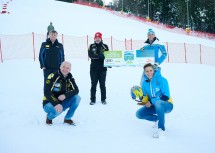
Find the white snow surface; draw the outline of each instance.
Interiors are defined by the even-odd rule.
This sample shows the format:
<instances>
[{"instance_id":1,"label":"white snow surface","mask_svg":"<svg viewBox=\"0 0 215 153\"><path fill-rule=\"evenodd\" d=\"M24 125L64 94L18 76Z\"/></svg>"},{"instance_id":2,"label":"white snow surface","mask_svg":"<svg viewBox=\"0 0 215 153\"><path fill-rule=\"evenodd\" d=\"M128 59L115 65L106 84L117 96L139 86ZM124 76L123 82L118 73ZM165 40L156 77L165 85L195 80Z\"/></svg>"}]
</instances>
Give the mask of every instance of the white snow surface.
<instances>
[{"instance_id":1,"label":"white snow surface","mask_svg":"<svg viewBox=\"0 0 215 153\"><path fill-rule=\"evenodd\" d=\"M63 120L65 112L53 120L53 126L46 126L45 121L46 115L42 108L43 88L43 75L42 71L39 67L39 62L31 60L12 60L4 61L0 66L1 73L0 78L1 83L0 94L0 153L45 153L49 152L74 153L141 153L145 152L156 153L203 153L214 153L215 119L214 103L215 67L206 65L190 64L172 64L165 63L161 65L162 71L162 75L168 79L171 93L174 101L174 108L172 112L166 115L166 136L161 139L155 139L151 137L154 131L152 122L136 119L135 112L142 106L137 106L136 102L131 99L130 94L130 88L134 85L139 84L142 71L142 67L121 67L108 69L106 86L107 88L107 105L101 105L100 98L99 84L97 88L97 103L93 106L89 106L90 98L90 83L89 68L90 62L83 59L66 59L72 63L72 73L80 90L81 102L73 118L77 125L76 127L63 124ZM105 37L113 36L119 39L130 38L145 39L147 29L150 27L142 23L118 17L111 14L103 10L49 0L26 1L22 0L13 0L9 8L11 14L5 15L0 15L0 33L13 35L34 32L45 34L47 26L51 20L56 29L61 33L73 36L92 35L98 31L102 31ZM207 46L214 44L209 40L175 34L154 28L157 34L162 40L174 42L189 41L189 43L201 43Z\"/></svg>"}]
</instances>

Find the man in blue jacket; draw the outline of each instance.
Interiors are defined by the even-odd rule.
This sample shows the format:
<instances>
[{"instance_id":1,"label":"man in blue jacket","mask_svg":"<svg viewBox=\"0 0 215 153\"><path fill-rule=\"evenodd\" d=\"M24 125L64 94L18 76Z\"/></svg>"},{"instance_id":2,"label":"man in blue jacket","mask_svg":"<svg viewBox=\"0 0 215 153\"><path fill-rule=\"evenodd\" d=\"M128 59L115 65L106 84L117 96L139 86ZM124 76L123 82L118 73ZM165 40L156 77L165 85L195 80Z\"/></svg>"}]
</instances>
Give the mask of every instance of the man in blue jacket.
<instances>
[{"instance_id":1,"label":"man in blue jacket","mask_svg":"<svg viewBox=\"0 0 215 153\"><path fill-rule=\"evenodd\" d=\"M146 40L144 45L140 50L144 51L145 50L153 52L154 56L154 68L158 66L165 60L167 56L167 52L165 46L159 42L159 39L155 36L155 32L151 29L149 29L147 33L147 35L148 39ZM143 73L142 77L144 75ZM142 84L142 79L141 82Z\"/></svg>"},{"instance_id":2,"label":"man in blue jacket","mask_svg":"<svg viewBox=\"0 0 215 153\"><path fill-rule=\"evenodd\" d=\"M165 128L165 113L169 113L171 112L173 108L173 104L172 99L170 95L169 87L167 79L161 76L160 69L158 66L155 70L152 65L153 64L149 63L145 65L144 66L144 74L142 80L143 80L141 85L143 93L144 96L148 96L148 102L143 104L145 105L137 111L136 114L137 118L155 122L156 124L158 121L158 127L156 131L153 135L154 138L158 138L162 135L164 134Z\"/></svg>"},{"instance_id":3,"label":"man in blue jacket","mask_svg":"<svg viewBox=\"0 0 215 153\"><path fill-rule=\"evenodd\" d=\"M43 42L40 49L39 58L40 64L40 68L43 69L44 79L44 87L45 85L45 81L49 74L56 72L59 68L61 64L64 60L64 51L63 46L62 44L58 42L57 38L58 34L57 31L51 31L49 35L49 38L45 41L47 42Z\"/></svg>"}]
</instances>

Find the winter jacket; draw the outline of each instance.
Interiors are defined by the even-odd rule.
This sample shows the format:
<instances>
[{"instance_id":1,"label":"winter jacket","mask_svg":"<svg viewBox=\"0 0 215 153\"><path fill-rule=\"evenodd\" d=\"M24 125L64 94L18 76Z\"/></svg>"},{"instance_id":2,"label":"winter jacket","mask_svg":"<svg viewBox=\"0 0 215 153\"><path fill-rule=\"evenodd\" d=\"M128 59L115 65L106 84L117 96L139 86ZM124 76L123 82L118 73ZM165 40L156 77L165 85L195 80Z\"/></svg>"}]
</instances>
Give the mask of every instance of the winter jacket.
<instances>
[{"instance_id":1,"label":"winter jacket","mask_svg":"<svg viewBox=\"0 0 215 153\"><path fill-rule=\"evenodd\" d=\"M95 43L90 45L90 46L88 50L88 55L91 59L91 64L90 69L93 70L107 70L106 66L105 68L104 65L104 59L105 59L104 55L104 51L109 51L109 49L107 45L105 44L103 44L103 42L98 43L100 44Z\"/></svg>"},{"instance_id":2,"label":"winter jacket","mask_svg":"<svg viewBox=\"0 0 215 153\"><path fill-rule=\"evenodd\" d=\"M146 50L150 50L154 51L154 62L160 64L166 59L167 55L167 53L164 45L163 45L159 42L158 38L155 37L151 43L150 43L149 39L146 40L143 48L141 49ZM161 52L161 56L159 58L159 52Z\"/></svg>"},{"instance_id":3,"label":"winter jacket","mask_svg":"<svg viewBox=\"0 0 215 153\"><path fill-rule=\"evenodd\" d=\"M53 73L51 73L48 77L46 81L44 95L43 102L43 106L48 103L50 102L53 106L55 106L62 103L62 101L59 101L58 98L61 94L63 94L67 97L66 98L74 97L73 96L78 94L79 92L78 86L76 84L75 80L70 72L66 78L64 78L64 77L60 71L59 69L57 72Z\"/></svg>"},{"instance_id":4,"label":"winter jacket","mask_svg":"<svg viewBox=\"0 0 215 153\"><path fill-rule=\"evenodd\" d=\"M170 94L168 82L164 77L163 78L160 72L160 68L157 68L155 71L154 75L150 81L145 74L143 77L145 78L142 78L143 81L141 86L143 91L143 95L145 96L148 95L149 100L153 105L158 100L169 101L167 102L173 103L172 100L171 96L170 98Z\"/></svg>"},{"instance_id":5,"label":"winter jacket","mask_svg":"<svg viewBox=\"0 0 215 153\"><path fill-rule=\"evenodd\" d=\"M63 45L56 40L53 45L51 41L49 38L45 41L47 42L43 42L41 46L39 56L40 66L41 68L45 67L47 69L58 69L63 61L64 61L64 52Z\"/></svg>"}]
</instances>

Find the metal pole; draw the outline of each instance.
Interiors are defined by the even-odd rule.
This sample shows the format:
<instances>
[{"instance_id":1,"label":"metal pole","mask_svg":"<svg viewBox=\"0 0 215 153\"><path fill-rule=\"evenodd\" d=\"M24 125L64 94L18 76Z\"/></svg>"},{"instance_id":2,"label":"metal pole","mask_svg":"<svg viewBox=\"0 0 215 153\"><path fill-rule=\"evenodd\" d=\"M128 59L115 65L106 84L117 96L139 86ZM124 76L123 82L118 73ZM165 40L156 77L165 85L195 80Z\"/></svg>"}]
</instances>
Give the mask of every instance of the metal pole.
<instances>
[{"instance_id":1,"label":"metal pole","mask_svg":"<svg viewBox=\"0 0 215 153\"><path fill-rule=\"evenodd\" d=\"M187 16L188 28L190 27L189 20L189 11L188 4L189 0L187 0Z\"/></svg>"},{"instance_id":2,"label":"metal pole","mask_svg":"<svg viewBox=\"0 0 215 153\"><path fill-rule=\"evenodd\" d=\"M148 18L149 16L149 0L148 1Z\"/></svg>"},{"instance_id":3,"label":"metal pole","mask_svg":"<svg viewBox=\"0 0 215 153\"><path fill-rule=\"evenodd\" d=\"M122 12L123 10L123 0L122 1Z\"/></svg>"}]
</instances>

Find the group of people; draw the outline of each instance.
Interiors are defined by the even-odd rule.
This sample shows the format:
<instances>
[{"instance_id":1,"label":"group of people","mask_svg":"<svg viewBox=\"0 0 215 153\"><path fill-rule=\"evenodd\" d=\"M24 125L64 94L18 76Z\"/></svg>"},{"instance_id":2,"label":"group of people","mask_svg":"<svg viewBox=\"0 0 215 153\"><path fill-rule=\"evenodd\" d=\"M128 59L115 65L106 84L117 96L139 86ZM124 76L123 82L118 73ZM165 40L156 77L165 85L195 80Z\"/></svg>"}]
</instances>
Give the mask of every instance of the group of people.
<instances>
[{"instance_id":1,"label":"group of people","mask_svg":"<svg viewBox=\"0 0 215 153\"><path fill-rule=\"evenodd\" d=\"M46 41L42 43L39 55L40 67L43 71L44 79L44 87L43 110L47 113L46 120L46 124L52 125L52 120L56 117L60 115L61 113L67 109L69 109L64 119L64 123L71 124L69 125L74 125L74 121L71 119L80 102L81 98L78 94L79 90L74 78L70 72L71 70L71 63L65 60L64 49L62 44L57 41L58 34L53 25L51 21L47 29L47 37ZM88 50L88 54L91 59L90 74L91 81L90 100L90 105L94 105L96 102L96 88L99 81L101 92L101 102L103 105L107 105L106 98L106 84L105 86L106 81L107 69L104 65L104 52L109 50L108 46L102 42L102 33L97 32L94 37L94 43L90 45Z\"/></svg>"},{"instance_id":2,"label":"group of people","mask_svg":"<svg viewBox=\"0 0 215 153\"><path fill-rule=\"evenodd\" d=\"M54 118L60 115L63 111L68 110L64 118L64 123L71 125L76 125L72 119L72 118L81 100L80 96L78 95L79 91L78 87L71 73L71 62L65 61L63 45L57 41L58 32L53 29L48 32L48 37L46 41L42 43L39 56L40 66L43 70L44 78L44 87L43 110L47 113L46 124L51 125ZM137 104L143 105L136 113L137 118L155 122L157 131L153 135L154 139L159 137L165 132L165 113L171 112L173 108L173 103L170 94L168 82L161 74L159 65L164 61L167 55L165 47L161 45L153 30L150 28L147 34L148 38L141 50L152 50L154 53L155 64L147 63L143 68L143 72L140 83L143 91L144 96L143 101ZM91 59L90 72L91 83L90 96L90 105L94 105L96 102L96 88L99 81L100 85L101 95L101 104L107 104L106 97L106 81L107 69L104 65L104 52L109 50L108 45L104 44L102 38L102 33L97 32L94 37L94 43L89 46L88 55ZM159 56L159 52L161 52L161 56Z\"/></svg>"}]
</instances>

